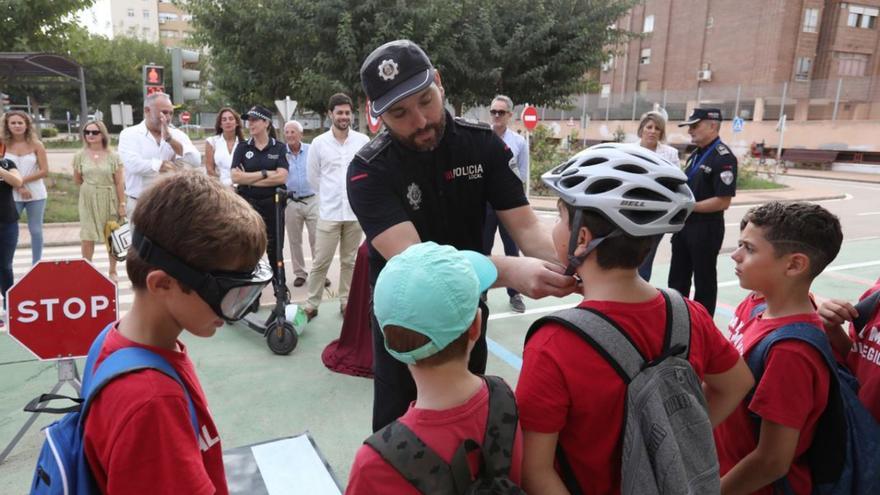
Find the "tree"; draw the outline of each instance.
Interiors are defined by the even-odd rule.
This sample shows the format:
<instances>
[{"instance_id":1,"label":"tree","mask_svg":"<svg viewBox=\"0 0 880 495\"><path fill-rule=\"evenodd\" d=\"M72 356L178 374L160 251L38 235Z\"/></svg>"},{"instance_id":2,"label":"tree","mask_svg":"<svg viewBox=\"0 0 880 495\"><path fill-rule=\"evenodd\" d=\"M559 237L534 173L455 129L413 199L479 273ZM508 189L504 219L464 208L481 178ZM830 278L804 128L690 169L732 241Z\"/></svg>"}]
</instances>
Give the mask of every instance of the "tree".
<instances>
[{"instance_id":1,"label":"tree","mask_svg":"<svg viewBox=\"0 0 880 495\"><path fill-rule=\"evenodd\" d=\"M62 49L72 33L80 29L73 18L73 14L92 5L95 0L0 0L0 24L3 30L3 36L0 36L0 52L27 51L58 51Z\"/></svg>"},{"instance_id":2,"label":"tree","mask_svg":"<svg viewBox=\"0 0 880 495\"><path fill-rule=\"evenodd\" d=\"M504 92L516 100L538 104L564 104L568 96L584 90L588 80L586 74L605 60L605 50L628 34L608 27L631 7L635 0L444 0L429 2L398 0L263 0L257 4L244 0L188 0L185 7L194 15L195 41L210 49L216 88L241 105L274 99L289 93L305 107L322 113L329 95L340 90L352 95L361 106L363 96L359 76L360 64L373 49L387 41L407 37L422 46L440 71L449 101L460 111L465 105L486 104L496 92Z\"/></svg>"}]
</instances>

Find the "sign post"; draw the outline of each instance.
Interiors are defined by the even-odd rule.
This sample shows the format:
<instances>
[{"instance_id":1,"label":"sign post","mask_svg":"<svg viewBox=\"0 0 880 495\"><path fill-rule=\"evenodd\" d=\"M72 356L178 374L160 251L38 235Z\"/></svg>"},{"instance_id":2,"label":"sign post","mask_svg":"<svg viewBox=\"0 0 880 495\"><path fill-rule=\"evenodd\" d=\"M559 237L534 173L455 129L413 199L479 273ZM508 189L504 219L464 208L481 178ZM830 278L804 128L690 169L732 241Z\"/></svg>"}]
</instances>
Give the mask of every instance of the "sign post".
<instances>
[{"instance_id":1,"label":"sign post","mask_svg":"<svg viewBox=\"0 0 880 495\"><path fill-rule=\"evenodd\" d=\"M117 289L114 283L84 259L40 261L7 292L7 328L11 337L42 361L57 361L58 379L50 393L55 395L64 384L69 384L79 395L81 384L74 359L86 356L93 341L104 328L117 319ZM0 455L1 464L40 414L34 412Z\"/></svg>"},{"instance_id":2,"label":"sign post","mask_svg":"<svg viewBox=\"0 0 880 495\"><path fill-rule=\"evenodd\" d=\"M520 116L524 126L527 130L526 135L526 143L531 151L530 140L530 133L537 127L539 120L536 107L526 104ZM528 175L525 179L526 189L526 196L529 197L530 193L530 169Z\"/></svg>"}]
</instances>

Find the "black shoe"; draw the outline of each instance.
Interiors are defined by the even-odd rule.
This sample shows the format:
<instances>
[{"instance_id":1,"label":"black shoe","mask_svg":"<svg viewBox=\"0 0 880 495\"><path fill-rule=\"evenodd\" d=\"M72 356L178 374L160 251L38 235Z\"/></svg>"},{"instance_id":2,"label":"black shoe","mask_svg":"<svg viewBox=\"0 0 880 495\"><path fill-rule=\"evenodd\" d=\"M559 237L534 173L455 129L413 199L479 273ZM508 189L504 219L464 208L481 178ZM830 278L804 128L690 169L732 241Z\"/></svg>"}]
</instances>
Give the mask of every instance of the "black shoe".
<instances>
[{"instance_id":1,"label":"black shoe","mask_svg":"<svg viewBox=\"0 0 880 495\"><path fill-rule=\"evenodd\" d=\"M330 287L331 283L330 279L325 279L324 285L325 289L326 287Z\"/></svg>"},{"instance_id":2,"label":"black shoe","mask_svg":"<svg viewBox=\"0 0 880 495\"><path fill-rule=\"evenodd\" d=\"M305 284L306 280L305 278L301 277L296 277L296 278L293 283L294 288L295 287L301 287Z\"/></svg>"},{"instance_id":3,"label":"black shoe","mask_svg":"<svg viewBox=\"0 0 880 495\"><path fill-rule=\"evenodd\" d=\"M510 297L510 305L513 311L517 313L524 313L526 308L523 300L521 294L517 294Z\"/></svg>"},{"instance_id":4,"label":"black shoe","mask_svg":"<svg viewBox=\"0 0 880 495\"><path fill-rule=\"evenodd\" d=\"M308 322L310 321L318 315L318 310L316 309L304 309L304 312L306 316Z\"/></svg>"}]
</instances>

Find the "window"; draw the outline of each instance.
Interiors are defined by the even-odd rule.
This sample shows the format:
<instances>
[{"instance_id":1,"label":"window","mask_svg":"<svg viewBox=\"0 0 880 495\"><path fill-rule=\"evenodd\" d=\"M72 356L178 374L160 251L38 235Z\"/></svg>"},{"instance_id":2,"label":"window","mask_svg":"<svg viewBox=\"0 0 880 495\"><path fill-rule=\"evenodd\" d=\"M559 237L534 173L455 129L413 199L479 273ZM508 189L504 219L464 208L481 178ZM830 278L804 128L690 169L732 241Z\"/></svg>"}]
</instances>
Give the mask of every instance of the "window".
<instances>
[{"instance_id":1,"label":"window","mask_svg":"<svg viewBox=\"0 0 880 495\"><path fill-rule=\"evenodd\" d=\"M647 49L642 49L640 59L640 63L641 65L645 65L650 64L651 54L651 49L649 48L645 48Z\"/></svg>"},{"instance_id":2,"label":"window","mask_svg":"<svg viewBox=\"0 0 880 495\"><path fill-rule=\"evenodd\" d=\"M647 94L648 88L648 81L646 80L640 80L637 84L637 90L638 94L643 95Z\"/></svg>"},{"instance_id":3,"label":"window","mask_svg":"<svg viewBox=\"0 0 880 495\"><path fill-rule=\"evenodd\" d=\"M812 33L818 33L818 28L819 8L808 8L804 10L803 32Z\"/></svg>"},{"instance_id":4,"label":"window","mask_svg":"<svg viewBox=\"0 0 880 495\"><path fill-rule=\"evenodd\" d=\"M145 19L149 19L150 17L150 11L145 9L144 11L143 9L143 18Z\"/></svg>"},{"instance_id":5,"label":"window","mask_svg":"<svg viewBox=\"0 0 880 495\"><path fill-rule=\"evenodd\" d=\"M145 38L149 38L151 33L151 31L149 27L146 27L142 28L142 36Z\"/></svg>"},{"instance_id":6,"label":"window","mask_svg":"<svg viewBox=\"0 0 880 495\"><path fill-rule=\"evenodd\" d=\"M602 63L602 67L601 68L603 72L606 72L612 69L614 65L614 56L610 55L606 61Z\"/></svg>"},{"instance_id":7,"label":"window","mask_svg":"<svg viewBox=\"0 0 880 495\"><path fill-rule=\"evenodd\" d=\"M187 15L183 15L183 21L187 22L191 22L193 18L193 16L189 14L185 14Z\"/></svg>"},{"instance_id":8,"label":"window","mask_svg":"<svg viewBox=\"0 0 880 495\"><path fill-rule=\"evenodd\" d=\"M173 21L178 20L178 15L174 13L165 13L163 12L158 14L158 15L160 22L163 21Z\"/></svg>"},{"instance_id":9,"label":"window","mask_svg":"<svg viewBox=\"0 0 880 495\"><path fill-rule=\"evenodd\" d=\"M800 81L805 81L810 79L810 75L812 60L808 57L798 57L797 62L795 76L795 80Z\"/></svg>"},{"instance_id":10,"label":"window","mask_svg":"<svg viewBox=\"0 0 880 495\"><path fill-rule=\"evenodd\" d=\"M645 33L649 33L653 32L654 24L654 15L649 15L645 17L643 27L643 32Z\"/></svg>"},{"instance_id":11,"label":"window","mask_svg":"<svg viewBox=\"0 0 880 495\"><path fill-rule=\"evenodd\" d=\"M600 97L603 98L608 98L610 97L611 89L611 85L609 84L602 84L601 87Z\"/></svg>"},{"instance_id":12,"label":"window","mask_svg":"<svg viewBox=\"0 0 880 495\"><path fill-rule=\"evenodd\" d=\"M880 13L880 9L876 8L859 6L850 4L848 7L849 13L847 20L847 26L856 28L869 29L874 29L877 17Z\"/></svg>"},{"instance_id":13,"label":"window","mask_svg":"<svg viewBox=\"0 0 880 495\"><path fill-rule=\"evenodd\" d=\"M135 13L134 9L127 9L127 16L130 17L135 17Z\"/></svg>"},{"instance_id":14,"label":"window","mask_svg":"<svg viewBox=\"0 0 880 495\"><path fill-rule=\"evenodd\" d=\"M177 36L177 31L171 30L161 30L159 35L163 38L176 38Z\"/></svg>"},{"instance_id":15,"label":"window","mask_svg":"<svg viewBox=\"0 0 880 495\"><path fill-rule=\"evenodd\" d=\"M838 75L843 76L862 77L865 75L868 62L868 55L864 54L844 52L837 52L836 56L838 60Z\"/></svg>"}]
</instances>

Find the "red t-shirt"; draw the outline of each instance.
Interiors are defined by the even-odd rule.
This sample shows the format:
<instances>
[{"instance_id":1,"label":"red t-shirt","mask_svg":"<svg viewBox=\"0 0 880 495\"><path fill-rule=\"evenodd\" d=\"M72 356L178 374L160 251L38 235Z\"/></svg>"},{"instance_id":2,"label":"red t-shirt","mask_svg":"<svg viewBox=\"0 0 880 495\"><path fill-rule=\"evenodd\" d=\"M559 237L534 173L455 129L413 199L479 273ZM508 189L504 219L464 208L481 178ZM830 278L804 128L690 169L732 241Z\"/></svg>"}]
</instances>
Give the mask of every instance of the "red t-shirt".
<instances>
[{"instance_id":1,"label":"red t-shirt","mask_svg":"<svg viewBox=\"0 0 880 495\"><path fill-rule=\"evenodd\" d=\"M796 494L810 494L812 487L811 475L804 454L812 442L816 424L826 406L829 392L829 370L821 354L810 345L804 342L789 340L776 343L768 354L763 375L756 387L750 403L742 401L728 418L715 428L715 440L722 477L757 447L757 425L750 412L775 423L799 430L800 434L793 461L787 476L792 488ZM807 323L823 329L822 322L817 313L811 313L778 318L766 319L761 315L746 322L741 333L741 341L745 356L769 333L782 326L793 323ZM770 485L753 493L763 495L773 495L773 487Z\"/></svg>"},{"instance_id":2,"label":"red t-shirt","mask_svg":"<svg viewBox=\"0 0 880 495\"><path fill-rule=\"evenodd\" d=\"M584 493L599 494L620 494L623 420L624 416L626 387L617 373L596 350L574 332L552 322L544 326L532 336L525 346L523 366L516 391L522 429L545 433L559 432L559 441ZM607 301L583 301L580 306L597 310L610 318L629 335L630 339L644 355L653 358L661 354L665 333L666 310L664 297L658 292L656 297L646 302L633 304ZM735 365L739 357L736 351L718 330L712 319L700 304L687 300L691 318L691 336L689 360L698 376L726 372Z\"/></svg>"},{"instance_id":3,"label":"red t-shirt","mask_svg":"<svg viewBox=\"0 0 880 495\"><path fill-rule=\"evenodd\" d=\"M447 463L451 462L456 450L464 439L471 438L481 443L484 438L489 409L489 388L484 384L483 388L464 404L450 409L440 410L416 409L414 401L408 410L399 420L415 433ZM346 491L347 495L388 493L398 495L417 495L421 493L410 484L372 448L363 444L357 452L350 473L349 482ZM522 435L518 424L517 427L509 477L515 484L520 484L521 478L522 450ZM479 469L479 457L475 455L469 457L471 463L471 472L476 473Z\"/></svg>"},{"instance_id":4,"label":"red t-shirt","mask_svg":"<svg viewBox=\"0 0 880 495\"><path fill-rule=\"evenodd\" d=\"M86 456L101 492L111 494L154 494L158 493L227 494L220 439L194 368L183 344L178 341L179 351L170 351L135 343L122 336L115 327L107 335L98 359L98 365L111 353L124 347L141 347L157 353L170 363L186 386L196 410L200 431L199 440L195 437L186 398L182 389L176 381L159 371L147 370L129 373L110 382L92 403L85 424L84 447Z\"/></svg>"},{"instance_id":5,"label":"red t-shirt","mask_svg":"<svg viewBox=\"0 0 880 495\"><path fill-rule=\"evenodd\" d=\"M860 337L855 329L850 324L850 336L853 342L853 346L847 358L847 364L859 381L859 399L878 421L880 421L880 305L878 305ZM875 285L861 296L860 300L864 299L880 289L880 278Z\"/></svg>"},{"instance_id":6,"label":"red t-shirt","mask_svg":"<svg viewBox=\"0 0 880 495\"><path fill-rule=\"evenodd\" d=\"M729 337L730 341L741 355L743 350L742 344L743 329L748 322L755 317L752 314L756 306L767 303L764 296L756 292L751 292L737 307L731 320L728 325Z\"/></svg>"}]
</instances>

